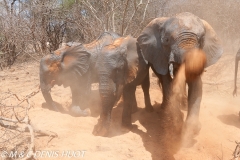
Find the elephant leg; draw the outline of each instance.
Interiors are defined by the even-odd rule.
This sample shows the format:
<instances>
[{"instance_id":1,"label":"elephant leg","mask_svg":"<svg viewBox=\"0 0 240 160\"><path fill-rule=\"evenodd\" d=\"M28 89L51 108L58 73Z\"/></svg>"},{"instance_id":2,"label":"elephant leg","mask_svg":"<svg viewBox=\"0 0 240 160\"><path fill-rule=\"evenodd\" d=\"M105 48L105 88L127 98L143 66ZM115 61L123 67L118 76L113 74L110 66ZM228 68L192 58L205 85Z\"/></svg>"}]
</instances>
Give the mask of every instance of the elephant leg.
<instances>
[{"instance_id":1,"label":"elephant leg","mask_svg":"<svg viewBox=\"0 0 240 160\"><path fill-rule=\"evenodd\" d=\"M80 95L79 97L80 93L79 94L80 90L79 90L75 87L71 87L72 97L72 104L70 105L74 106L78 106L79 104L79 99Z\"/></svg>"},{"instance_id":2,"label":"elephant leg","mask_svg":"<svg viewBox=\"0 0 240 160\"><path fill-rule=\"evenodd\" d=\"M200 75L196 80L190 83L188 83L188 112L185 124L184 131L193 136L196 136L199 132L201 128L201 124L199 121L199 117L200 105L202 97L202 81Z\"/></svg>"},{"instance_id":3,"label":"elephant leg","mask_svg":"<svg viewBox=\"0 0 240 160\"><path fill-rule=\"evenodd\" d=\"M80 87L79 87L73 86L75 87L71 87L72 95L72 103L70 107L71 107L70 111L71 115L76 116L90 116L91 114L90 109L86 109L84 111L81 107L81 103L84 103L84 97L85 99L84 93L85 95L84 91L86 90L84 90Z\"/></svg>"},{"instance_id":4,"label":"elephant leg","mask_svg":"<svg viewBox=\"0 0 240 160\"><path fill-rule=\"evenodd\" d=\"M239 49L236 55L235 62L235 66L234 81L234 87L233 96L237 96L237 80L238 68L238 64L240 60L240 49Z\"/></svg>"},{"instance_id":5,"label":"elephant leg","mask_svg":"<svg viewBox=\"0 0 240 160\"><path fill-rule=\"evenodd\" d=\"M132 98L132 110L131 108L132 113L136 113L138 110L138 108L135 94L136 90L136 86L133 86L134 94Z\"/></svg>"},{"instance_id":6,"label":"elephant leg","mask_svg":"<svg viewBox=\"0 0 240 160\"><path fill-rule=\"evenodd\" d=\"M163 95L162 100L163 98L161 107L164 108L166 107L167 103L167 102L169 99L171 87L172 77L171 79L170 73L165 74L167 75L162 75L158 74L152 65L151 66L150 64L151 68L155 74L159 79L159 81L162 87L162 93Z\"/></svg>"},{"instance_id":7,"label":"elephant leg","mask_svg":"<svg viewBox=\"0 0 240 160\"><path fill-rule=\"evenodd\" d=\"M180 95L180 108L185 111L189 110L188 109L187 107L188 107L187 103L188 105L188 101L186 91L186 86L185 86L184 91L185 92Z\"/></svg>"},{"instance_id":8,"label":"elephant leg","mask_svg":"<svg viewBox=\"0 0 240 160\"><path fill-rule=\"evenodd\" d=\"M135 103L134 99L135 95L135 91L136 87L137 86L125 85L123 89L123 101L124 103L122 117L122 126L128 129L131 129L132 127L131 118L131 114L132 108L135 104L133 103Z\"/></svg>"},{"instance_id":9,"label":"elephant leg","mask_svg":"<svg viewBox=\"0 0 240 160\"><path fill-rule=\"evenodd\" d=\"M169 73L165 75L157 75L159 78L160 84L161 82L163 95L162 106L160 107L165 108L167 106L167 102L169 99L171 88L171 84L172 80Z\"/></svg>"},{"instance_id":10,"label":"elephant leg","mask_svg":"<svg viewBox=\"0 0 240 160\"><path fill-rule=\"evenodd\" d=\"M150 85L149 70L145 78L144 79L142 84L141 85L144 93L145 107L146 111L148 112L152 112L153 110L153 106L151 104L150 96L149 91Z\"/></svg>"},{"instance_id":11,"label":"elephant leg","mask_svg":"<svg viewBox=\"0 0 240 160\"><path fill-rule=\"evenodd\" d=\"M99 118L98 123L94 128L93 134L96 136L107 136L110 127L111 121L111 115L112 109L114 105L116 97L112 94L113 95L108 95L107 97L100 94L101 95L102 103L102 111L100 115L100 120Z\"/></svg>"}]
</instances>

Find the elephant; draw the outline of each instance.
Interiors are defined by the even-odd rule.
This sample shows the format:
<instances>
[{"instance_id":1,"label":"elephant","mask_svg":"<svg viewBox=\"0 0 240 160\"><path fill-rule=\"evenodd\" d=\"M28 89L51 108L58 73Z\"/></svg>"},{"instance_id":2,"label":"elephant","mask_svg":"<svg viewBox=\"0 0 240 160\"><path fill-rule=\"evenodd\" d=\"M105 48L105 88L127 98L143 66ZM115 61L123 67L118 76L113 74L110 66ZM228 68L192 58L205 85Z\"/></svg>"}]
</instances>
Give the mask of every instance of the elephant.
<instances>
[{"instance_id":1,"label":"elephant","mask_svg":"<svg viewBox=\"0 0 240 160\"><path fill-rule=\"evenodd\" d=\"M70 112L73 116L86 116L90 114L89 111L82 111L80 104L84 102L84 99L89 92L91 87L91 83L93 83L98 80L94 71L95 65L101 48L113 42L113 40L120 36L116 33L108 32L104 32L94 41L88 44L74 43L69 44L65 46L42 58L40 64L40 86L42 94L49 108L53 110L58 111L58 109L55 104L51 96L50 92L51 88L55 85L62 85L66 87L70 86L72 95L72 102Z\"/></svg>"},{"instance_id":2,"label":"elephant","mask_svg":"<svg viewBox=\"0 0 240 160\"><path fill-rule=\"evenodd\" d=\"M233 96L237 96L237 79L238 67L238 63L240 59L240 49L239 49L236 55L235 60L235 67L234 82L234 87ZM240 110L239 112L239 117L240 115Z\"/></svg>"},{"instance_id":3,"label":"elephant","mask_svg":"<svg viewBox=\"0 0 240 160\"><path fill-rule=\"evenodd\" d=\"M206 61L197 72L185 69L185 73L187 77L185 82L188 86L188 93L187 97L188 99L187 106L188 110L187 117L184 124L183 131L190 133L191 136L195 137L201 131L201 124L199 121L199 117L200 105L202 97L202 84L201 75L205 68L217 62L223 53L223 49L220 41L216 33L209 23L193 14L188 12L183 12L171 17L161 17L153 19L142 31L137 38L140 48L144 58L150 65L152 69L159 79L161 83L163 95L162 108L166 107L167 101L169 100L172 80L180 65L185 63L186 66L193 65L190 58L188 61L185 60L186 54L192 50L197 49L204 52ZM198 58L198 54L195 55L196 51L192 53ZM201 58L201 54L199 54L199 58Z\"/></svg>"},{"instance_id":4,"label":"elephant","mask_svg":"<svg viewBox=\"0 0 240 160\"><path fill-rule=\"evenodd\" d=\"M238 67L238 63L240 59L240 49L239 49L236 55L235 60L235 67L234 82L234 87L233 96L237 96L237 79Z\"/></svg>"},{"instance_id":5,"label":"elephant","mask_svg":"<svg viewBox=\"0 0 240 160\"><path fill-rule=\"evenodd\" d=\"M129 36L121 37L117 39L111 44L107 46L103 47L97 61L99 81L99 90L102 103L102 111L98 123L94 129L93 134L99 136L107 136L110 124L112 108L117 100L117 93L122 93L123 99L123 103L122 124L123 128L128 130L132 128L131 118L132 108L137 106L135 94L136 88L139 85L141 85L144 93L145 109L150 112L154 110L151 104L149 92L150 83L149 76L149 67L148 63L144 60L142 55L137 44L136 38Z\"/></svg>"}]
</instances>

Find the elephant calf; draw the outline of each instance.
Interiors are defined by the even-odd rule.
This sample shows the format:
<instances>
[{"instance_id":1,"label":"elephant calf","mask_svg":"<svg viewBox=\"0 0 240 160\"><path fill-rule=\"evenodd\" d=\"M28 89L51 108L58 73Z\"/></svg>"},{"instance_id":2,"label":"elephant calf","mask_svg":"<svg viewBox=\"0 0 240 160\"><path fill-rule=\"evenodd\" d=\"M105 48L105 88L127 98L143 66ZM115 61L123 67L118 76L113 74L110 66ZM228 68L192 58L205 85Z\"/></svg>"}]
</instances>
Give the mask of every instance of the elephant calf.
<instances>
[{"instance_id":1,"label":"elephant calf","mask_svg":"<svg viewBox=\"0 0 240 160\"><path fill-rule=\"evenodd\" d=\"M91 43L87 44L83 44L77 43L72 45L68 45L59 49L48 55L42 58L40 64L40 87L44 98L49 108L54 110L58 110L54 103L50 93L49 92L52 87L56 84L66 87L70 86L72 94L72 105L71 111L72 115L77 116L84 116L89 114L79 108L80 104L84 102L84 98L86 94L90 89L91 83L97 81L97 77L95 73L95 66L98 56L98 54L101 48L113 42L116 38L120 37L116 33L104 32L96 40Z\"/></svg>"},{"instance_id":2,"label":"elephant calf","mask_svg":"<svg viewBox=\"0 0 240 160\"><path fill-rule=\"evenodd\" d=\"M149 67L148 63L144 60L137 43L135 38L130 37L132 36L117 38L113 43L107 46L103 47L101 52L97 61L99 81L99 89L102 102L102 112L99 121L94 130L93 134L95 135L106 136L110 125L111 113L113 107L117 99L117 94L120 90L120 86L123 86L122 92L123 96L123 106L122 121L122 125L127 128L131 128L131 116L132 108L138 105L137 104L135 94L136 86L141 85L144 93L146 111L154 111L150 101L149 90L150 83L149 80Z\"/></svg>"}]
</instances>

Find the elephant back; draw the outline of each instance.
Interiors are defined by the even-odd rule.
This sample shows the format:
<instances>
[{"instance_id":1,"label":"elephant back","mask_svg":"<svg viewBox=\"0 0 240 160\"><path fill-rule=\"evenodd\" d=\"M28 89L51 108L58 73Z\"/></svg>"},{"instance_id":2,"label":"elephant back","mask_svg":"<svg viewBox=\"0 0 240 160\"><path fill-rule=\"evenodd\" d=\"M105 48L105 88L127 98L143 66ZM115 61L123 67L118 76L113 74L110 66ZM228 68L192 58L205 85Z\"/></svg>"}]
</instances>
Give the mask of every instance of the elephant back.
<instances>
[{"instance_id":1,"label":"elephant back","mask_svg":"<svg viewBox=\"0 0 240 160\"><path fill-rule=\"evenodd\" d=\"M89 66L95 66L98 56L98 55L104 46L106 46L114 42L114 40L120 37L117 33L113 32L103 32L97 39L90 43L86 44L84 44L84 47L87 52L91 54L90 61L91 65Z\"/></svg>"}]
</instances>

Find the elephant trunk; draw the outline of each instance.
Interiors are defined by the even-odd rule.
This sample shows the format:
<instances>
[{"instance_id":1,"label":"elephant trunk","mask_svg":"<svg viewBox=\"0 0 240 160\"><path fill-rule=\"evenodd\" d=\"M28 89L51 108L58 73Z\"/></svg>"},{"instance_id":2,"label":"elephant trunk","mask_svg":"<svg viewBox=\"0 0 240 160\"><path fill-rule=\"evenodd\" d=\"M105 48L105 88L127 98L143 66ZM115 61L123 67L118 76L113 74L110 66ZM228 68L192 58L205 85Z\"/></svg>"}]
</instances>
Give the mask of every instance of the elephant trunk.
<instances>
[{"instance_id":1,"label":"elephant trunk","mask_svg":"<svg viewBox=\"0 0 240 160\"><path fill-rule=\"evenodd\" d=\"M234 88L233 95L236 96L237 94L237 79L238 67L238 63L239 59L238 56L238 52L237 55L235 59L235 68L234 81Z\"/></svg>"},{"instance_id":2,"label":"elephant trunk","mask_svg":"<svg viewBox=\"0 0 240 160\"><path fill-rule=\"evenodd\" d=\"M197 35L191 32L181 32L175 39L175 43L172 47L171 50L170 59L169 57L169 62L175 63L182 64L184 60L184 56L186 52L195 48L200 48L200 46L203 46L198 42L198 38Z\"/></svg>"},{"instance_id":3,"label":"elephant trunk","mask_svg":"<svg viewBox=\"0 0 240 160\"><path fill-rule=\"evenodd\" d=\"M53 101L51 95L49 91L49 86L42 82L40 85L41 91L43 96L45 100L48 105L51 105Z\"/></svg>"},{"instance_id":4,"label":"elephant trunk","mask_svg":"<svg viewBox=\"0 0 240 160\"><path fill-rule=\"evenodd\" d=\"M102 111L101 118L109 122L110 123L111 116L111 112L115 102L115 97L111 94L112 95L103 94L105 93L100 93L102 102Z\"/></svg>"},{"instance_id":5,"label":"elephant trunk","mask_svg":"<svg viewBox=\"0 0 240 160\"><path fill-rule=\"evenodd\" d=\"M51 87L52 89L52 84L48 84L47 81L48 83L46 76L47 78L46 72L46 68L44 71L44 65L39 65L41 66L40 71L40 88L43 96L46 102L48 107L51 109L56 110L54 111L58 111L58 110L55 105L53 101L52 97L50 93Z\"/></svg>"},{"instance_id":6,"label":"elephant trunk","mask_svg":"<svg viewBox=\"0 0 240 160\"><path fill-rule=\"evenodd\" d=\"M169 59L169 69L171 77L173 77L174 69L174 64L181 65L179 64L185 63L186 67L185 72L187 81L191 81L197 77L197 76L201 75L204 70L204 69L206 62L206 54L200 49L202 45L202 41L198 41L198 38L196 34L189 32L183 32L179 34L177 38L175 38L176 42L172 47Z\"/></svg>"},{"instance_id":7,"label":"elephant trunk","mask_svg":"<svg viewBox=\"0 0 240 160\"><path fill-rule=\"evenodd\" d=\"M110 125L111 113L113 107L116 100L116 96L115 94L116 90L116 86L115 83L111 80L107 74L103 74L100 76L99 89L99 90L102 102L102 111L101 118L108 127Z\"/></svg>"}]
</instances>

